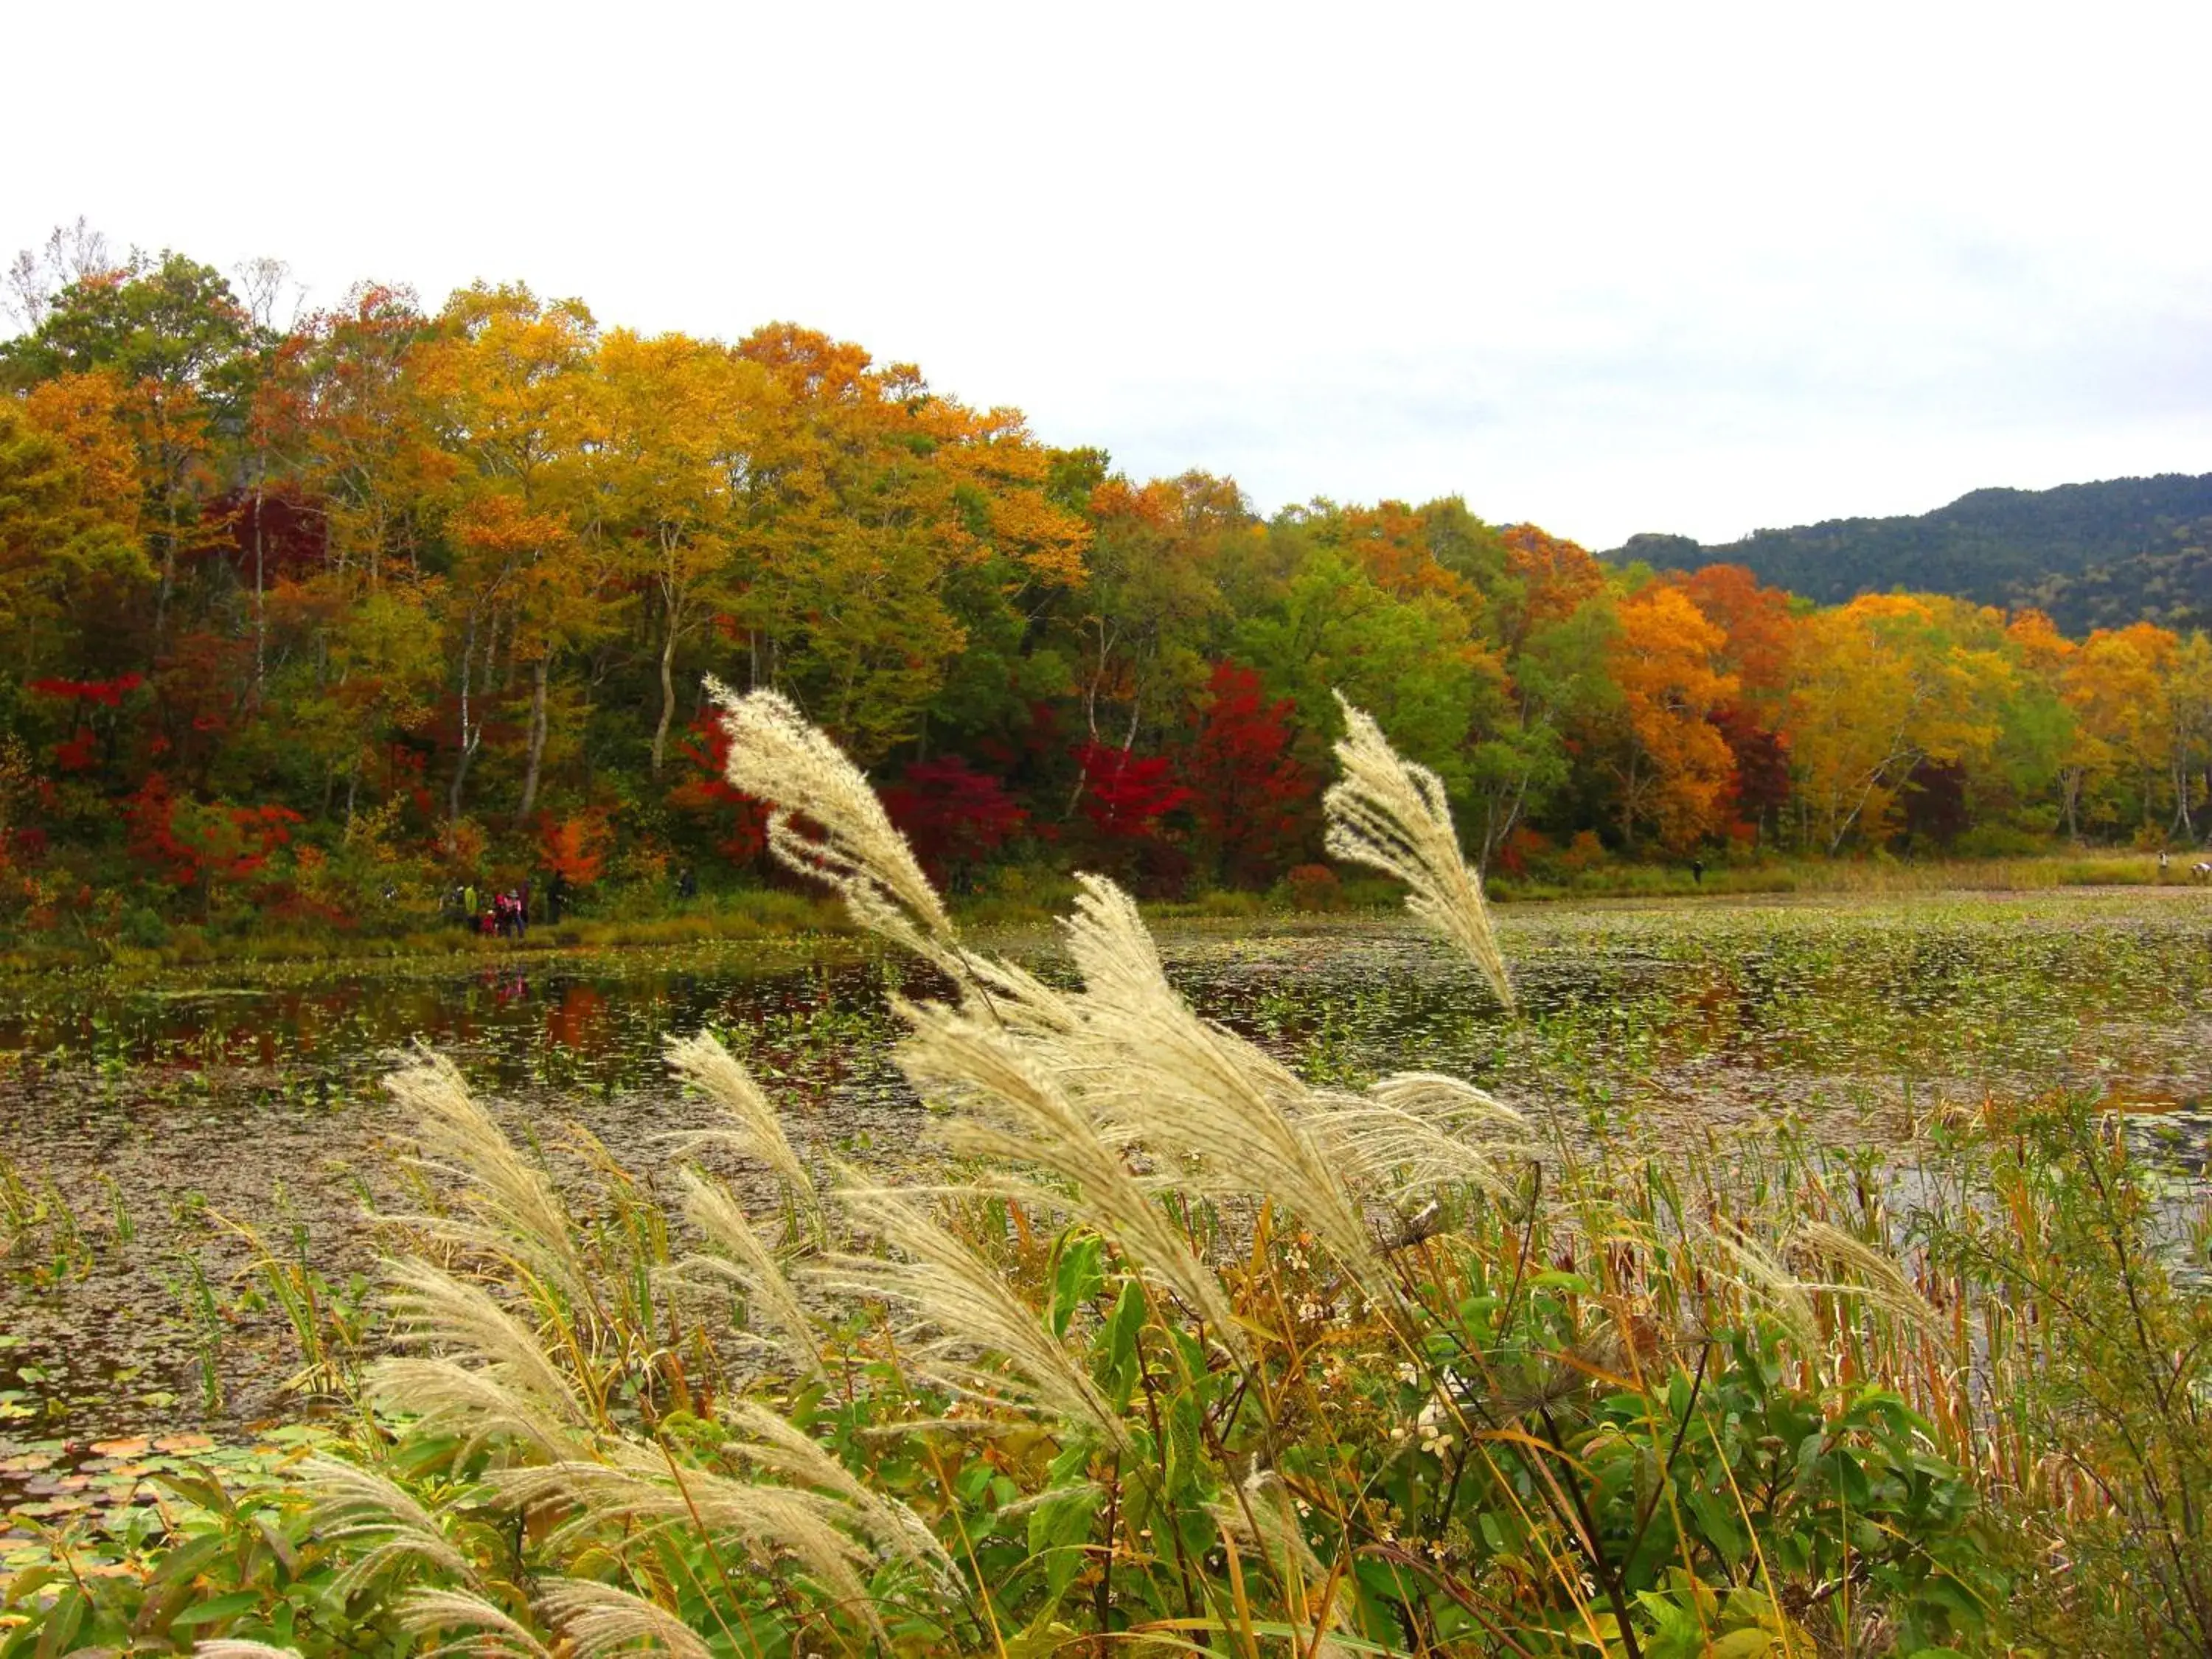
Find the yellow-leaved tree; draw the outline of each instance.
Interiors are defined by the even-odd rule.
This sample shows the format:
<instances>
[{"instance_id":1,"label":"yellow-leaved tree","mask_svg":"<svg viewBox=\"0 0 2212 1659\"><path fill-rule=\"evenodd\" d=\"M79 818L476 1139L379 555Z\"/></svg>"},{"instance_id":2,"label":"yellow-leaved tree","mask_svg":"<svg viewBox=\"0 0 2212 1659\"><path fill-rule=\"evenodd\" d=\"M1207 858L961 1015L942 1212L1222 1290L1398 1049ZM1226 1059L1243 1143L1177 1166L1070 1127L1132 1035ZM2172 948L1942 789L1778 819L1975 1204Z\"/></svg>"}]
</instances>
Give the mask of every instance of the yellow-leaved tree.
<instances>
[{"instance_id":1,"label":"yellow-leaved tree","mask_svg":"<svg viewBox=\"0 0 2212 1659\"><path fill-rule=\"evenodd\" d=\"M1869 594L1803 619L1798 636L1789 707L1802 808L1832 856L1855 831L1869 834L1886 823L1904 781L1921 762L1972 764L1992 755L2003 734L2002 708L2017 680L1997 611L1940 595Z\"/></svg>"}]
</instances>

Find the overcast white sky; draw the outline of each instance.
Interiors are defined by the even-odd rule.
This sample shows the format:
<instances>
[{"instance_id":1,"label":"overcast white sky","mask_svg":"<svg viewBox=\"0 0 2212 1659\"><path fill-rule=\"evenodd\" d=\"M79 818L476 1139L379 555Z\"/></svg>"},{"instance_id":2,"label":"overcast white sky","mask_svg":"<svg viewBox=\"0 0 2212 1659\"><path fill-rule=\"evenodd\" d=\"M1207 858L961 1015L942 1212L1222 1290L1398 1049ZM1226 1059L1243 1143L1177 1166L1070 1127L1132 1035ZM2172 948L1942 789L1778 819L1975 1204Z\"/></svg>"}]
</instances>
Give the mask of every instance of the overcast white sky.
<instances>
[{"instance_id":1,"label":"overcast white sky","mask_svg":"<svg viewBox=\"0 0 2212 1659\"><path fill-rule=\"evenodd\" d=\"M276 253L327 304L361 276L412 283L430 302L477 276L584 297L604 322L729 336L784 318L848 337L970 403L1018 404L1046 441L1101 443L1136 475L1202 467L1236 477L1263 511L1321 494L1347 501L1458 494L1492 520L1531 520L1601 549L1643 529L1725 540L1758 526L1934 507L1971 488L2212 469L2212 214L2205 213L2212 6L1671 5L1008 5L310 3L111 3L0 10L0 49L13 64L0 185L0 257L82 213L118 245L171 246L217 265Z\"/></svg>"}]
</instances>

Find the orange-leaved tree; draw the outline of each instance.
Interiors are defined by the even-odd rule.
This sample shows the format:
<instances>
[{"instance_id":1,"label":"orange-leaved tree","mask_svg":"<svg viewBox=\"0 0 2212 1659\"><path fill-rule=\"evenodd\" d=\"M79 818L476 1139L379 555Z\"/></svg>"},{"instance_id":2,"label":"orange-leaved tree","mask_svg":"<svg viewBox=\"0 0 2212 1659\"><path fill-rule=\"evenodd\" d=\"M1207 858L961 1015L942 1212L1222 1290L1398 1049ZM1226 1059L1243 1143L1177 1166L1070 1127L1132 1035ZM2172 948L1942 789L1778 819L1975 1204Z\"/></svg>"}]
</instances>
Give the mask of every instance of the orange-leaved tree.
<instances>
[{"instance_id":1,"label":"orange-leaved tree","mask_svg":"<svg viewBox=\"0 0 2212 1659\"><path fill-rule=\"evenodd\" d=\"M547 817L540 830L540 854L547 870L574 886L583 886L599 878L612 836L605 811L594 809L556 818Z\"/></svg>"},{"instance_id":2,"label":"orange-leaved tree","mask_svg":"<svg viewBox=\"0 0 2212 1659\"><path fill-rule=\"evenodd\" d=\"M1715 665L1727 637L1679 587L1653 582L1622 600L1617 608L1618 629L1609 648L1610 668L1621 693L1608 767L1617 785L1616 804L1624 843L1633 848L1639 827L1649 824L1668 848L1681 852L1723 827L1734 768L1729 747L1711 718L1736 694L1739 681Z\"/></svg>"}]
</instances>

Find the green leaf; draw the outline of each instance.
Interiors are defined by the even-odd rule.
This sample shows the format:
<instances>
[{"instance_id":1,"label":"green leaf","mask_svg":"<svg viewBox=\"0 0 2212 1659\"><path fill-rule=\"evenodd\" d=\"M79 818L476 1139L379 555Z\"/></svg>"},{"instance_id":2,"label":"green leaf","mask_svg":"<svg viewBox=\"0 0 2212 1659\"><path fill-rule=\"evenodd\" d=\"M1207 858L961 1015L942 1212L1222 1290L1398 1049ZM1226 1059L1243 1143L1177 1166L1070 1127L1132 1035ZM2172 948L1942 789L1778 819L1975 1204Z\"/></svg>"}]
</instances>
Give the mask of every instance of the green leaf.
<instances>
[{"instance_id":1,"label":"green leaf","mask_svg":"<svg viewBox=\"0 0 2212 1659\"><path fill-rule=\"evenodd\" d=\"M1030 1512L1027 1531L1028 1547L1032 1556L1043 1559L1048 1607L1055 1607L1080 1568L1084 1559L1081 1546L1089 1540L1091 1524L1105 1494L1098 1486L1086 1486L1039 1503Z\"/></svg>"},{"instance_id":2,"label":"green leaf","mask_svg":"<svg viewBox=\"0 0 2212 1659\"><path fill-rule=\"evenodd\" d=\"M211 1534L195 1539L168 1553L149 1580L149 1587L188 1583L202 1568L218 1556L224 1547L222 1537Z\"/></svg>"},{"instance_id":3,"label":"green leaf","mask_svg":"<svg viewBox=\"0 0 2212 1659\"><path fill-rule=\"evenodd\" d=\"M1699 1523L1698 1527L1732 1571L1740 1566L1746 1553L1746 1540L1729 1508L1710 1492L1696 1491L1684 1493L1684 1502Z\"/></svg>"},{"instance_id":4,"label":"green leaf","mask_svg":"<svg viewBox=\"0 0 2212 1659\"><path fill-rule=\"evenodd\" d=\"M191 1627L227 1620L258 1607L260 1598L257 1592L238 1591L215 1597L186 1608L170 1620L171 1629Z\"/></svg>"},{"instance_id":5,"label":"green leaf","mask_svg":"<svg viewBox=\"0 0 2212 1659\"><path fill-rule=\"evenodd\" d=\"M1104 1358L1100 1382L1107 1387L1116 1411L1127 1408L1139 1376L1139 1336L1146 1319L1147 1304L1141 1286L1133 1276L1125 1280L1102 1337Z\"/></svg>"},{"instance_id":6,"label":"green leaf","mask_svg":"<svg viewBox=\"0 0 2212 1659\"><path fill-rule=\"evenodd\" d=\"M1053 1272L1048 1320L1055 1337L1065 1339L1075 1310L1095 1297L1103 1284L1104 1240L1094 1232L1073 1229L1060 1236Z\"/></svg>"},{"instance_id":7,"label":"green leaf","mask_svg":"<svg viewBox=\"0 0 2212 1659\"><path fill-rule=\"evenodd\" d=\"M1708 1650L1711 1659L1756 1659L1776 1645L1774 1637L1768 1632L1756 1627L1734 1632L1714 1641Z\"/></svg>"}]
</instances>

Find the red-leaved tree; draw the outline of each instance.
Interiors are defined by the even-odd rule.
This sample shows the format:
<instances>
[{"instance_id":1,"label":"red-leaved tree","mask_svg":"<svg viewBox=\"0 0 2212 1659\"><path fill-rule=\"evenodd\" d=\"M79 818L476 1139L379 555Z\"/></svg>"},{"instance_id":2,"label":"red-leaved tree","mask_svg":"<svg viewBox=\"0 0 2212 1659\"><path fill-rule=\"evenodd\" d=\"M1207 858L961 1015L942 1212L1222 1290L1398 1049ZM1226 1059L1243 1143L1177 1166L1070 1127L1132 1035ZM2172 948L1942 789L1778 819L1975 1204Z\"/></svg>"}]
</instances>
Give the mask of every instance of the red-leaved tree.
<instances>
[{"instance_id":1,"label":"red-leaved tree","mask_svg":"<svg viewBox=\"0 0 2212 1659\"><path fill-rule=\"evenodd\" d=\"M293 827L303 822L301 815L282 805L235 806L219 802L204 803L173 792L165 777L154 773L126 805L131 850L181 891L197 891L203 919L211 916L217 893L238 892L264 908L282 908L293 896L291 882L275 863L279 853L291 845Z\"/></svg>"},{"instance_id":2,"label":"red-leaved tree","mask_svg":"<svg viewBox=\"0 0 2212 1659\"><path fill-rule=\"evenodd\" d=\"M1291 755L1292 702L1267 700L1258 673L1241 664L1217 663L1204 696L1194 711L1195 731L1182 757L1182 769L1201 839L1215 857L1218 878L1233 885L1263 886L1272 882L1310 839L1312 807L1318 795L1318 779Z\"/></svg>"},{"instance_id":3,"label":"red-leaved tree","mask_svg":"<svg viewBox=\"0 0 2212 1659\"><path fill-rule=\"evenodd\" d=\"M1787 735L1762 724L1755 714L1737 704L1716 710L1710 719L1727 744L1735 764L1729 793L1734 818L1749 832L1743 837L1757 842L1778 824L1791 796L1790 757Z\"/></svg>"},{"instance_id":4,"label":"red-leaved tree","mask_svg":"<svg viewBox=\"0 0 2212 1659\"><path fill-rule=\"evenodd\" d=\"M118 710L125 696L143 684L143 675L134 672L104 680L80 680L48 677L30 681L27 689L37 696L72 704L77 720L70 736L56 744L52 752L56 770L64 773L84 773L98 769L102 758L101 744L94 725L97 709ZM115 717L105 717L112 727Z\"/></svg>"},{"instance_id":5,"label":"red-leaved tree","mask_svg":"<svg viewBox=\"0 0 2212 1659\"><path fill-rule=\"evenodd\" d=\"M957 756L907 766L900 781L879 791L884 805L934 881L956 885L1019 830L1027 816L996 777L976 769Z\"/></svg>"},{"instance_id":6,"label":"red-leaved tree","mask_svg":"<svg viewBox=\"0 0 2212 1659\"><path fill-rule=\"evenodd\" d=\"M667 795L671 805L698 821L711 836L715 850L736 866L751 864L766 848L767 806L732 787L726 779L730 740L720 720L711 710L702 710L693 720L680 748L684 764Z\"/></svg>"},{"instance_id":7,"label":"red-leaved tree","mask_svg":"<svg viewBox=\"0 0 2212 1659\"><path fill-rule=\"evenodd\" d=\"M1084 775L1080 808L1090 826L1095 858L1108 872L1130 882L1148 896L1179 892L1188 873L1188 854L1165 837L1162 821L1166 814L1190 802L1193 791L1174 779L1170 763L1165 757L1146 757L1110 746L1086 741L1073 751Z\"/></svg>"},{"instance_id":8,"label":"red-leaved tree","mask_svg":"<svg viewBox=\"0 0 2212 1659\"><path fill-rule=\"evenodd\" d=\"M605 811L596 809L556 819L548 817L541 824L540 851L544 866L573 886L588 885L601 874L605 855L612 836Z\"/></svg>"}]
</instances>

